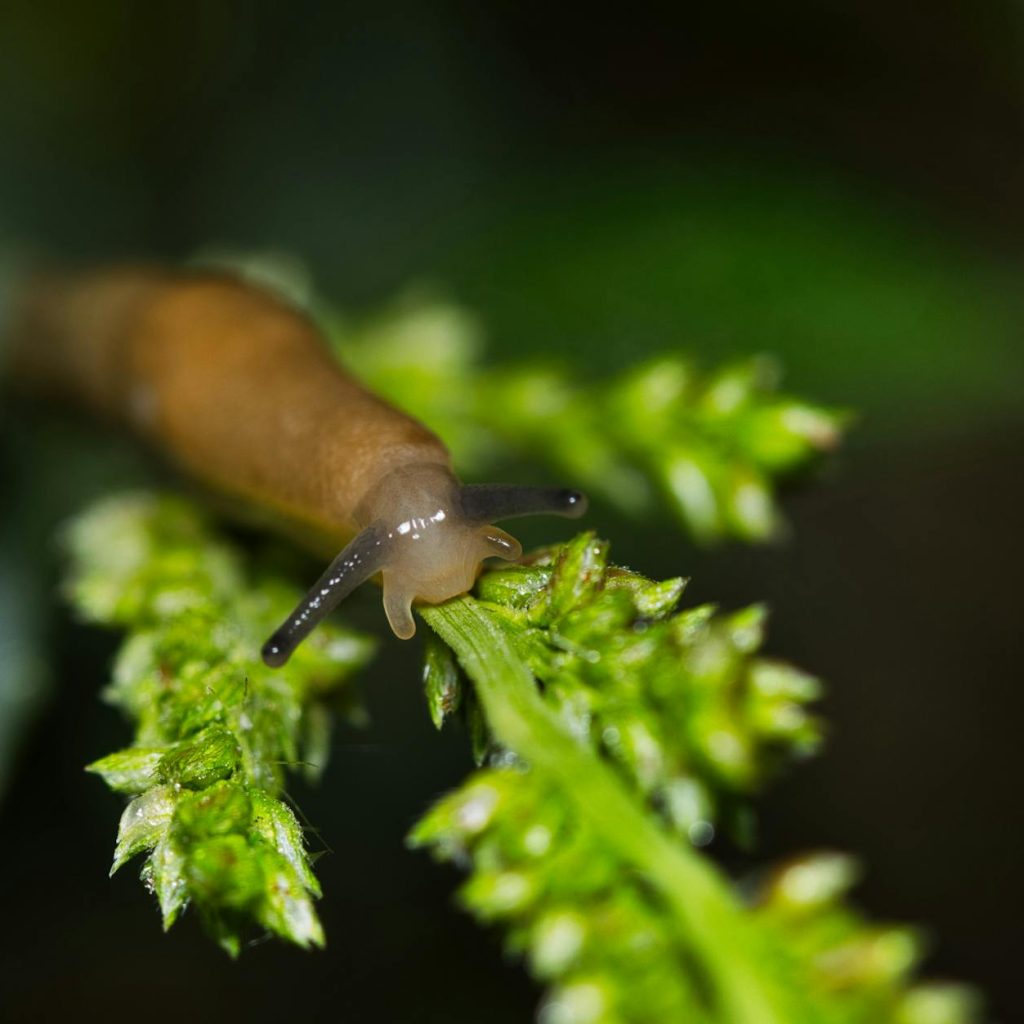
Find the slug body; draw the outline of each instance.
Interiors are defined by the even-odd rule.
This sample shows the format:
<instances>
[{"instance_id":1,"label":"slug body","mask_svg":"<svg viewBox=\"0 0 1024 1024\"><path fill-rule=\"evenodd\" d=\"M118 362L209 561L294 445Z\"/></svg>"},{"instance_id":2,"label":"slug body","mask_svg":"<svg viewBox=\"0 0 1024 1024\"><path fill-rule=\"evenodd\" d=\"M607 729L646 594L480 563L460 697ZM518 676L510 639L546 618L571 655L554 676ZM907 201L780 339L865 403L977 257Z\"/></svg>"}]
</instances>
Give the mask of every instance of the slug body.
<instances>
[{"instance_id":1,"label":"slug body","mask_svg":"<svg viewBox=\"0 0 1024 1024\"><path fill-rule=\"evenodd\" d=\"M316 327L305 315L259 289L225 276L126 269L67 278L41 278L26 290L13 318L14 373L41 388L78 400L100 414L127 424L199 479L297 525L310 542L349 542L285 623L263 648L264 659L274 667L283 664L300 641L356 586L380 572L386 613L395 634L404 639L415 634L412 601L441 602L471 588L484 557L519 558L520 544L490 521L539 512L576 516L585 511L585 498L576 492L554 489L459 485L446 448L427 428L369 392L343 371L329 353Z\"/></svg>"}]
</instances>

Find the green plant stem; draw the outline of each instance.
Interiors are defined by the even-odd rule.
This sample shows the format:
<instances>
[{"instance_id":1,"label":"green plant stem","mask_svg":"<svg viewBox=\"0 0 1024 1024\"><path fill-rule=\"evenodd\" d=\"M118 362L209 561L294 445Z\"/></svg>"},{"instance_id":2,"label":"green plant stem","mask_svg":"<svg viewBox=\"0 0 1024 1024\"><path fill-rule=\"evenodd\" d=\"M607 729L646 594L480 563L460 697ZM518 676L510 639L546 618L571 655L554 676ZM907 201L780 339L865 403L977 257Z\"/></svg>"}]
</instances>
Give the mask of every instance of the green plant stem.
<instances>
[{"instance_id":1,"label":"green plant stem","mask_svg":"<svg viewBox=\"0 0 1024 1024\"><path fill-rule=\"evenodd\" d=\"M439 606L421 608L424 619L453 650L474 684L490 728L498 742L556 781L579 814L625 862L638 871L669 905L704 965L712 991L716 1019L726 1024L791 1024L809 1019L794 999L760 965L773 958L771 951L761 951L751 925L729 884L712 864L670 836L633 798L611 768L567 733L543 702L532 673L514 651L502 627L474 598L466 596Z\"/></svg>"}]
</instances>

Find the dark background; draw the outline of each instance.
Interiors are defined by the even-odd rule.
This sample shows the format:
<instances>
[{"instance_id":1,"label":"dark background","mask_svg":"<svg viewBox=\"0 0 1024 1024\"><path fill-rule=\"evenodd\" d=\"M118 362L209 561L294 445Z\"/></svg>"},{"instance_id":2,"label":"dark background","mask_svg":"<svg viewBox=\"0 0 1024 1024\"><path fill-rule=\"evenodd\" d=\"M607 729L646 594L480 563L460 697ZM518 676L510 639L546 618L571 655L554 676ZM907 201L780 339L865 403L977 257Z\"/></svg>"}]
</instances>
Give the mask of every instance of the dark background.
<instances>
[{"instance_id":1,"label":"dark background","mask_svg":"<svg viewBox=\"0 0 1024 1024\"><path fill-rule=\"evenodd\" d=\"M793 534L774 548L697 551L666 522L639 528L598 507L591 517L622 561L653 575L692 574L691 596L734 606L764 598L774 609L770 648L827 679L831 740L822 758L795 771L761 801L763 857L828 845L855 852L868 867L858 898L876 917L920 922L935 937L929 972L968 979L988 992L994 1020L1020 1020L1021 814L1021 444L1024 85L1021 9L1008 2L814 2L630 5L603 16L550 3L21 3L0 7L0 246L81 261L139 256L179 259L210 243L297 253L327 296L351 310L370 308L424 282L477 311L488 330L495 363L555 351L588 373L614 369L654 352L682 348L707 361L764 350L780 356L795 391L861 410L850 444L818 481L786 499ZM450 903L456 875L402 849L407 827L470 766L461 734L434 735L420 697L416 649L391 643L363 683L374 724L363 732L341 730L322 785L295 793L334 851L320 862L329 950L310 956L267 942L230 964L187 918L166 937L132 870L106 881L119 802L80 766L123 743L127 729L98 699L115 638L72 624L53 596L52 524L113 483L138 477L139 457L69 421L26 419L6 409L0 458L0 643L7 679L49 679L51 701L31 725L22 714L36 688L0 703L0 746L10 783L0 811L0 1014L13 1021L137 1015L152 1019L527 1021L538 996L519 968ZM379 612L365 600L355 613L376 626Z\"/></svg>"}]
</instances>

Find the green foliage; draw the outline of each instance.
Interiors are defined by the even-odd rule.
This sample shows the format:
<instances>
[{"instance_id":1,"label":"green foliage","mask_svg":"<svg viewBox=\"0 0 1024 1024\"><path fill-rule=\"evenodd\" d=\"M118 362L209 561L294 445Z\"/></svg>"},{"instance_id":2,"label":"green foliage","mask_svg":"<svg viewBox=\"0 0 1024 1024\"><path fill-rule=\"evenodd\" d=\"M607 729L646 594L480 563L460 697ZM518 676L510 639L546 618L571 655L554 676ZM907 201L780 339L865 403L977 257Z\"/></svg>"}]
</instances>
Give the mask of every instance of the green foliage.
<instances>
[{"instance_id":1,"label":"green foliage","mask_svg":"<svg viewBox=\"0 0 1024 1024\"><path fill-rule=\"evenodd\" d=\"M412 303L349 333L335 322L333 333L342 359L377 390L430 425L452 448L461 471L478 476L498 461L543 459L552 476L568 480L633 515L649 513L659 499L698 540L710 541L732 536L752 541L768 539L782 525L774 496L775 482L802 469L837 443L846 415L778 392L776 366L764 357L735 363L705 374L684 358L673 356L642 363L621 376L602 382L582 382L558 366L533 364L486 369L480 364L480 330L463 311L434 303Z\"/></svg>"},{"instance_id":2,"label":"green foliage","mask_svg":"<svg viewBox=\"0 0 1024 1024\"><path fill-rule=\"evenodd\" d=\"M910 928L873 924L846 903L844 897L857 879L857 867L851 858L835 853L818 853L795 859L770 873L755 889L752 904L756 919L799 957L806 969L802 979L816 1000L832 1009L834 1019L842 1024L865 1021L899 1024L953 1024L978 1018L981 1006L975 994L963 985L929 982L906 985L925 948L921 935Z\"/></svg>"},{"instance_id":3,"label":"green foliage","mask_svg":"<svg viewBox=\"0 0 1024 1024\"><path fill-rule=\"evenodd\" d=\"M484 573L476 594L422 612L438 635L428 641L424 678L431 712L439 725L462 708L485 766L427 814L411 839L471 868L461 899L479 918L505 927L509 945L549 987L541 1013L544 1023L699 1021L802 1024L961 1024L973 1017L973 999L963 988L911 984L921 945L913 932L870 924L842 901L853 874L848 861L834 856L811 857L773 872L747 903L699 849L723 822L735 829L749 797L780 763L807 755L819 741L819 727L807 710L818 684L793 667L758 656L765 616L758 607L725 616L706 606L678 609L684 580L653 581L608 563L608 545L586 532L568 543ZM368 641L331 627L314 634L284 671L270 672L259 662L258 644L291 605L295 593L272 578L244 579L238 555L184 502L140 496L106 501L78 519L67 532L73 567L68 592L84 617L128 630L107 696L136 723L136 743L91 765L111 788L130 797L119 827L113 870L144 854L143 879L156 896L167 928L191 903L213 936L234 955L253 923L306 947L324 942L312 902L320 893L296 817L279 798L285 764L298 762L309 740L323 743L317 700L368 659Z\"/></svg>"},{"instance_id":4,"label":"green foliage","mask_svg":"<svg viewBox=\"0 0 1024 1024\"><path fill-rule=\"evenodd\" d=\"M584 814L574 814L556 788L537 771L509 767L484 769L432 808L411 836L413 844L431 846L439 857L470 865L470 876L460 893L462 903L481 920L505 927L508 949L525 957L532 974L549 988L539 1017L545 1024L615 1022L733 1021L728 1009L709 1004L704 963L695 955L666 901L592 829ZM787 865L762 887L747 914L762 936L766 953L757 966L764 972L778 971L780 982L805 998L764 1018L782 1022L811 1021L823 1024L958 1024L975 1018L978 1002L968 990L954 985L908 982L922 952L919 939L908 929L871 924L841 901L852 872L848 859L822 853Z\"/></svg>"},{"instance_id":5,"label":"green foliage","mask_svg":"<svg viewBox=\"0 0 1024 1024\"><path fill-rule=\"evenodd\" d=\"M504 627L510 643L540 683L545 700L569 733L585 741L618 767L633 788L679 832L701 845L712 840L719 808L731 814L733 830L746 828L745 805L735 799L754 792L779 761L812 753L820 741L820 726L805 708L820 690L816 681L788 664L755 656L763 638L765 611L759 605L731 615L718 615L707 605L675 611L686 582L680 578L657 583L607 562L608 545L588 531L564 545L535 553L526 563L493 568L482 577L476 592ZM430 648L425 676L436 723L444 717L434 693L451 693L457 684L454 668Z\"/></svg>"},{"instance_id":6,"label":"green foliage","mask_svg":"<svg viewBox=\"0 0 1024 1024\"><path fill-rule=\"evenodd\" d=\"M586 533L565 545L542 552L528 565L496 569L483 575L476 594L423 612L469 675L492 735L491 762L436 805L414 829L410 840L470 869L461 900L479 919L504 926L509 948L525 956L532 973L550 987L540 1016L544 1024L679 1021L811 1024L959 1024L974 1019L975 1001L965 988L911 983L922 950L914 933L870 924L841 900L854 875L849 860L830 854L807 858L774 872L750 903L741 902L731 884L694 848L713 836L717 807L752 791L779 759L803 756L817 744L818 728L804 706L818 691L812 679L786 665L756 657L764 620L760 608L725 616L703 607L675 610L682 581L655 582L607 564L607 545ZM435 652L426 672L429 693L437 691L431 677L452 672Z\"/></svg>"},{"instance_id":7,"label":"green foliage","mask_svg":"<svg viewBox=\"0 0 1024 1024\"><path fill-rule=\"evenodd\" d=\"M286 767L323 752L321 699L333 693L355 711L351 693L337 689L372 656L373 644L366 638L333 625L317 632L283 671L270 672L260 661L259 645L293 605L297 592L274 577L245 578L239 553L218 537L191 505L178 500L133 495L104 501L74 521L66 534L72 565L67 591L78 613L88 620L127 630L106 696L135 723L134 745L89 765L114 790L132 797L121 818L112 872L139 854L147 854L141 875L158 900L166 929L190 903L222 946L235 956L247 928L255 924L302 946L322 945L324 937L311 901L320 895L298 821L280 797Z\"/></svg>"},{"instance_id":8,"label":"green foliage","mask_svg":"<svg viewBox=\"0 0 1024 1024\"><path fill-rule=\"evenodd\" d=\"M583 1022L610 1020L664 1022L706 1019L697 979L681 966L686 963L685 946L675 933L675 922L648 887L559 796L558 789L533 770L498 768L478 771L469 782L435 806L412 834L412 843L432 845L442 857L471 864L471 875L461 892L462 902L481 919L505 925L509 949L525 955L533 976L550 985L541 1020Z\"/></svg>"},{"instance_id":9,"label":"green foliage","mask_svg":"<svg viewBox=\"0 0 1024 1024\"><path fill-rule=\"evenodd\" d=\"M850 860L830 853L802 858L737 887L701 849L721 833L748 844L753 834L749 800L779 768L814 753L822 728L809 708L820 692L816 680L788 664L761 656L766 612L758 605L728 615L709 605L679 608L686 580L654 581L608 562L608 543L584 532L569 542L484 572L473 595L419 610L435 633L426 637L424 689L435 726L462 714L479 769L424 816L409 840L469 869L461 900L475 916L504 930L507 943L546 987L542 1024L965 1024L976 1017L975 998L964 988L914 982L922 944L914 931L868 922L845 899L855 873ZM327 728L322 699L368 659L372 644L353 633L321 626L282 671L266 670L258 646L295 602L295 591L269 575L244 578L240 557L184 502L139 497L106 502L80 518L68 533L74 568L68 590L83 616L127 631L107 694L136 724L134 744L90 766L129 801L119 827L113 871L138 854L167 928L190 903L219 943L234 954L253 923L305 947L324 942L312 903L320 892L296 817L280 799L286 765L323 758ZM837 442L842 415L777 393L770 365L759 359L702 375L683 359L661 359L606 383L576 384L554 367L481 368L474 324L457 310L421 303L345 335L346 358L366 380L439 430L471 473L529 453L543 453L550 469L633 513L646 512L659 494L697 539L765 539L780 527L773 486Z\"/></svg>"}]
</instances>

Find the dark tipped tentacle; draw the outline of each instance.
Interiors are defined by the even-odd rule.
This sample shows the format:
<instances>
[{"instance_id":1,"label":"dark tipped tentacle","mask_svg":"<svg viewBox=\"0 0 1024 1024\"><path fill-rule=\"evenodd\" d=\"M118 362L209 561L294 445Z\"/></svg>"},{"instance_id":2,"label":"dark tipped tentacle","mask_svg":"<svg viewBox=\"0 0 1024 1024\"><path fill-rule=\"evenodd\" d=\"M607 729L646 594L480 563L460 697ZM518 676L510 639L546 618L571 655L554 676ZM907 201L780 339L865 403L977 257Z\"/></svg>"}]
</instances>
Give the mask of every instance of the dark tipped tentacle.
<instances>
[{"instance_id":1,"label":"dark tipped tentacle","mask_svg":"<svg viewBox=\"0 0 1024 1024\"><path fill-rule=\"evenodd\" d=\"M484 523L515 517L539 514L551 514L575 518L583 515L586 511L588 502L586 496L578 491L562 488L522 486L513 485L483 484L463 486L460 491L463 514L468 521Z\"/></svg>"},{"instance_id":2,"label":"dark tipped tentacle","mask_svg":"<svg viewBox=\"0 0 1024 1024\"><path fill-rule=\"evenodd\" d=\"M262 647L262 658L267 665L274 668L284 665L299 644L345 597L382 568L386 553L387 531L374 523L362 531L341 551L287 619Z\"/></svg>"}]
</instances>

